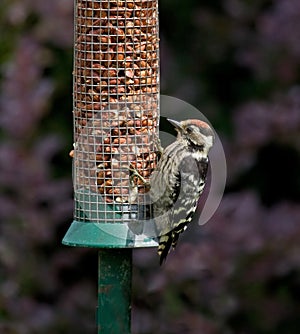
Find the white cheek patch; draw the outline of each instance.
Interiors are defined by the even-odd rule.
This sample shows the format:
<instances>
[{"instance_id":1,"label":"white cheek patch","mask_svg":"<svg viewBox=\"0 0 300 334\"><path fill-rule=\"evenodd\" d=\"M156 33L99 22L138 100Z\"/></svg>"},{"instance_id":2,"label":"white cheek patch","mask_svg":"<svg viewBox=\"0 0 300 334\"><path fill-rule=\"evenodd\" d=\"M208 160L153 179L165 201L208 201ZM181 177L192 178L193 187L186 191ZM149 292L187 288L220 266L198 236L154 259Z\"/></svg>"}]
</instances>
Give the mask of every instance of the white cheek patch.
<instances>
[{"instance_id":1,"label":"white cheek patch","mask_svg":"<svg viewBox=\"0 0 300 334\"><path fill-rule=\"evenodd\" d=\"M207 136L209 137L205 137L205 139L206 147L211 148L213 145L213 137L211 136Z\"/></svg>"}]
</instances>

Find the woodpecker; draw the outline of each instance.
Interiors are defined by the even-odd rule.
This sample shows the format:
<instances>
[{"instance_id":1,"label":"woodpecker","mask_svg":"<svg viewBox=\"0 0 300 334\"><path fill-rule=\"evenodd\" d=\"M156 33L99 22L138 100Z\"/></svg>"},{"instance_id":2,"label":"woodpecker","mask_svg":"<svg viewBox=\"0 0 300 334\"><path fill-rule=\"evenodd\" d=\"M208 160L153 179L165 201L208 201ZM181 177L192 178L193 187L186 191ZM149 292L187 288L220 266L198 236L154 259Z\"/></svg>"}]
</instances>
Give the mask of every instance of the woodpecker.
<instances>
[{"instance_id":1,"label":"woodpecker","mask_svg":"<svg viewBox=\"0 0 300 334\"><path fill-rule=\"evenodd\" d=\"M151 215L153 219L155 227L155 232L158 237L158 254L160 257L160 265L164 262L171 248L175 249L179 236L186 228L191 221L197 207L198 200L205 186L205 182L209 163L208 155L209 151L213 145L215 137L212 129L208 124L200 120L194 119L190 119L179 122L171 119L167 119L177 131L177 139L163 150L162 150L160 159L155 169L151 175L149 182L145 182L150 189L149 194L151 202ZM144 181L136 172L135 175L140 177Z\"/></svg>"}]
</instances>

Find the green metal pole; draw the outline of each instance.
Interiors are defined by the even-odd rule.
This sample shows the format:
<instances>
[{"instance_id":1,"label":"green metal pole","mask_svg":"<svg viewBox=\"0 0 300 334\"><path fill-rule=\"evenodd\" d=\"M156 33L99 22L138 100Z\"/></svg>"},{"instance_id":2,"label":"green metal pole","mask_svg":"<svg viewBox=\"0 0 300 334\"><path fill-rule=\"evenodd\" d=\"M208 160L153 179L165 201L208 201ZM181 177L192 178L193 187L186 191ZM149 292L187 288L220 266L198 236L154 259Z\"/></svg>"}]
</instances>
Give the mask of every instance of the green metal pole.
<instances>
[{"instance_id":1,"label":"green metal pole","mask_svg":"<svg viewBox=\"0 0 300 334\"><path fill-rule=\"evenodd\" d=\"M97 322L98 334L131 334L131 295L132 273L132 248L126 248L120 249L113 248L99 250L98 297Z\"/></svg>"}]
</instances>

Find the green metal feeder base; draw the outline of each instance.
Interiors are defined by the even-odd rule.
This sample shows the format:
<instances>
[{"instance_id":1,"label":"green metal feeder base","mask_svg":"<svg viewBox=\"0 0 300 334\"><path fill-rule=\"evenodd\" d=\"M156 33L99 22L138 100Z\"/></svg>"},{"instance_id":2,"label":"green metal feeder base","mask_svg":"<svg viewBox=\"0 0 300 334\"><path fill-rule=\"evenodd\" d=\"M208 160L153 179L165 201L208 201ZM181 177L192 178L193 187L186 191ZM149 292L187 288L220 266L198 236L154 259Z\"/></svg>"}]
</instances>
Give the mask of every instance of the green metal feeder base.
<instances>
[{"instance_id":1,"label":"green metal feeder base","mask_svg":"<svg viewBox=\"0 0 300 334\"><path fill-rule=\"evenodd\" d=\"M77 247L111 248L129 248L152 247L157 247L158 243L151 238L144 235L136 235L132 233L126 224L118 223L102 223L84 222L75 221L74 220L63 239L62 243L65 245Z\"/></svg>"},{"instance_id":2,"label":"green metal feeder base","mask_svg":"<svg viewBox=\"0 0 300 334\"><path fill-rule=\"evenodd\" d=\"M129 228L127 223L132 223L131 214L128 205L112 204L106 203L100 194L91 192L85 189L77 189L75 193L75 211L79 216L78 220L74 220L63 239L62 243L69 246L82 247L107 248L129 248L152 247L157 247L158 243L148 236L154 233L142 234L135 234ZM148 221L146 226L151 226L151 221ZM144 223L140 221L142 227Z\"/></svg>"},{"instance_id":3,"label":"green metal feeder base","mask_svg":"<svg viewBox=\"0 0 300 334\"><path fill-rule=\"evenodd\" d=\"M77 215L75 219L69 228L62 241L63 245L78 247L91 247L99 249L99 259L98 306L96 314L97 318L97 329L99 334L130 334L131 312L132 248L157 247L157 242L149 236L155 235L149 231L154 221L142 221L136 218L127 205L106 204L101 195L81 189L76 191L75 196L75 208ZM135 233L131 223L136 223L140 231ZM127 226L130 225L131 229Z\"/></svg>"}]
</instances>

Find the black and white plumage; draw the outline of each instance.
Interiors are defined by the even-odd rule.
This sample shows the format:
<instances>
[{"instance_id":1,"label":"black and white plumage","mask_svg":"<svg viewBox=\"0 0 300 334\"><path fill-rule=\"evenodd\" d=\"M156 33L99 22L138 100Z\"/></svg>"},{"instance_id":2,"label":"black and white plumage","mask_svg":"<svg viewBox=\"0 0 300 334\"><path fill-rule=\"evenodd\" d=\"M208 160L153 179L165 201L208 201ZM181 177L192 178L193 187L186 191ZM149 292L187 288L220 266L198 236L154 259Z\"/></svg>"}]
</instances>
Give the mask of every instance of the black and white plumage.
<instances>
[{"instance_id":1,"label":"black and white plumage","mask_svg":"<svg viewBox=\"0 0 300 334\"><path fill-rule=\"evenodd\" d=\"M149 182L144 181L150 189L148 194L150 202L146 207L148 207L147 212L151 212L149 220L145 222L144 227L148 224L154 235L158 236L158 253L160 257L160 265L164 262L171 248L175 248L180 234L185 230L188 224L192 219L197 207L198 200L204 188L209 163L208 156L209 151L214 142L214 133L208 124L202 121L195 119L190 119L179 122L174 120L168 119L178 132L177 139L161 152L161 157L155 169L151 175ZM132 170L135 176L142 178L136 171Z\"/></svg>"},{"instance_id":2,"label":"black and white plumage","mask_svg":"<svg viewBox=\"0 0 300 334\"><path fill-rule=\"evenodd\" d=\"M152 203L153 216L156 228L156 232L159 237L159 244L158 251L161 265L166 258L171 247L175 248L180 234L186 229L187 225L192 219L197 207L198 200L204 188L208 167L208 153L214 142L214 133L207 123L196 119L191 119L180 122L168 119L168 121L174 126L178 133L176 141L165 148L156 168L150 178L150 196Z\"/></svg>"}]
</instances>

